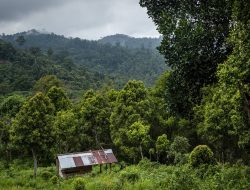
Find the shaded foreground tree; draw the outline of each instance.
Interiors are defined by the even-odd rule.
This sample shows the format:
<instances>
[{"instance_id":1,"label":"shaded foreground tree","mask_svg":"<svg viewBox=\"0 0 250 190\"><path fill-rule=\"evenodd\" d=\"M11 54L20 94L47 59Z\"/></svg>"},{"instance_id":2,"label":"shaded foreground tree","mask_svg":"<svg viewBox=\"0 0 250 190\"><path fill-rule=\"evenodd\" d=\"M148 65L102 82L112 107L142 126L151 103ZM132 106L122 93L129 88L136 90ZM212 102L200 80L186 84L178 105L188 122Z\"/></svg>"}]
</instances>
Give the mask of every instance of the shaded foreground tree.
<instances>
[{"instance_id":1,"label":"shaded foreground tree","mask_svg":"<svg viewBox=\"0 0 250 190\"><path fill-rule=\"evenodd\" d=\"M57 153L61 153L79 151L81 150L79 141L81 142L80 138L77 138L80 136L78 128L79 126L79 122L76 113L75 113L71 110L68 110L64 111L59 111L55 117L53 127L54 125L55 134L56 148Z\"/></svg>"},{"instance_id":2,"label":"shaded foreground tree","mask_svg":"<svg viewBox=\"0 0 250 190\"><path fill-rule=\"evenodd\" d=\"M82 99L81 100L81 104L79 112L79 119L81 124L81 128L83 128L79 130L86 132L84 133L88 133L92 140L91 141L92 147L98 148L99 149L106 146L111 146L112 142L111 143L110 130L110 120L109 120L111 113L112 109L111 108L111 103L109 99L108 94L107 92L103 93L99 92L96 92L92 90L88 90L84 95Z\"/></svg>"},{"instance_id":3,"label":"shaded foreground tree","mask_svg":"<svg viewBox=\"0 0 250 190\"><path fill-rule=\"evenodd\" d=\"M166 134L162 134L164 135L159 136L157 139L155 144L157 156L157 161L159 161L161 155L162 155L166 156L167 154L168 148L169 150L170 143L168 139Z\"/></svg>"},{"instance_id":4,"label":"shaded foreground tree","mask_svg":"<svg viewBox=\"0 0 250 190\"><path fill-rule=\"evenodd\" d=\"M37 170L37 162L39 158L45 158L50 157L50 151L53 146L54 140L53 136L54 131L52 127L53 116L54 112L54 108L50 101L48 97L41 93L37 93L34 97L30 98L23 106L19 112L16 116L15 120L14 120L11 132L11 138L13 143L15 147L24 151L31 152L33 157L34 163L34 175L36 178Z\"/></svg>"},{"instance_id":5,"label":"shaded foreground tree","mask_svg":"<svg viewBox=\"0 0 250 190\"><path fill-rule=\"evenodd\" d=\"M168 91L171 104L170 105L170 111L176 115L185 116L192 115L192 107L201 100L200 89L205 85L216 82L216 73L217 65L225 61L230 51L230 49L226 43L226 39L229 34L229 28L231 19L232 5L232 0L222 0L218 1L214 0L210 1L202 0L179 0L175 1L165 0L159 0L155 1L151 0L140 0L140 5L147 8L148 14L153 20L157 26L158 31L164 36L159 51L165 56L166 62L173 69L169 79L169 86Z\"/></svg>"},{"instance_id":6,"label":"shaded foreground tree","mask_svg":"<svg viewBox=\"0 0 250 190\"><path fill-rule=\"evenodd\" d=\"M127 133L130 129L131 125L139 121L143 121L146 125L148 124L147 119L147 114L149 109L149 105L147 99L147 92L145 87L143 83L139 81L133 81L128 82L125 86L119 93L114 104L114 109L110 118L111 126L110 124L111 136L112 140L115 146L119 148L121 155L129 155L131 160L135 160L134 161L138 159L140 154L137 147L128 137Z\"/></svg>"},{"instance_id":7,"label":"shaded foreground tree","mask_svg":"<svg viewBox=\"0 0 250 190\"><path fill-rule=\"evenodd\" d=\"M143 154L143 147L148 147L149 144L151 139L149 133L150 127L149 125L145 125L140 121L138 121L134 123L128 128L127 135L129 140L135 145L139 147L139 151L141 155L141 159L145 158L144 157Z\"/></svg>"},{"instance_id":8,"label":"shaded foreground tree","mask_svg":"<svg viewBox=\"0 0 250 190\"><path fill-rule=\"evenodd\" d=\"M250 38L249 34L250 26L249 22L250 18L250 5L249 1L240 1L236 0L234 3L233 16L234 21L232 27L229 42L233 47L232 53L224 64L219 65L217 74L219 81L217 84L209 88L204 89L204 97L202 103L196 107L196 117L198 121L198 133L204 141L216 150L216 153L222 161L228 160L231 161L236 158L242 159L249 164L250 142L250 64L250 51L249 47L250 43Z\"/></svg>"}]
</instances>

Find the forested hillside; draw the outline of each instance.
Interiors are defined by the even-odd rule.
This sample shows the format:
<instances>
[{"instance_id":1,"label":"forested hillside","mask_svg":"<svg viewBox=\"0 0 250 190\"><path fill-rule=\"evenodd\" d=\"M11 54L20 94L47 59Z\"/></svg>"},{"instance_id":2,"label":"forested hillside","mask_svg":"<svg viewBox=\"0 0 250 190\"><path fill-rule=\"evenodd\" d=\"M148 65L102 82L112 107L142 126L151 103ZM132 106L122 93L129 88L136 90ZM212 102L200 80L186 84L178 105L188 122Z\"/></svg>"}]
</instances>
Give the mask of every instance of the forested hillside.
<instances>
[{"instance_id":1,"label":"forested hillside","mask_svg":"<svg viewBox=\"0 0 250 190\"><path fill-rule=\"evenodd\" d=\"M97 41L104 44L110 44L114 46L120 45L121 46L129 48L142 48L151 49L155 49L160 45L162 38L136 38L121 34L117 34L115 35L107 36Z\"/></svg>"},{"instance_id":2,"label":"forested hillside","mask_svg":"<svg viewBox=\"0 0 250 190\"><path fill-rule=\"evenodd\" d=\"M116 39L112 39L111 44L109 42L105 43L105 39L111 39L111 36L98 41L93 41L83 40L79 38L67 38L54 34L42 33L36 30L31 30L27 32L18 33L14 35L4 35L0 36L2 39L12 43L16 48L24 48L39 47L44 52L48 51L53 52L51 56L58 61L62 58L69 57L76 64L84 67L90 71L97 72L103 75L107 75L113 78L117 86L121 88L129 79L135 79L144 81L147 86L152 86L159 75L164 72L167 68L163 58L157 51L155 47L159 45L160 39L139 39L126 37L126 41L129 45L125 47L120 43L116 43ZM24 43L20 44L17 40L20 36L24 38ZM134 44L141 44L137 46ZM116 45L112 45L114 42Z\"/></svg>"},{"instance_id":3,"label":"forested hillside","mask_svg":"<svg viewBox=\"0 0 250 190\"><path fill-rule=\"evenodd\" d=\"M30 91L33 91L33 87L39 79L48 75L54 75L58 77L64 84L66 89L75 97L84 91L90 88L96 89L100 88L103 84L112 84L112 79L107 77L102 74L95 72L90 72L85 68L83 66L74 64L72 60L68 57L64 56L58 56L57 59L53 59L48 53L45 54L38 48L33 47L25 51L17 49L10 44L0 39L0 95L5 95L14 92L18 92L26 94L30 94Z\"/></svg>"}]
</instances>

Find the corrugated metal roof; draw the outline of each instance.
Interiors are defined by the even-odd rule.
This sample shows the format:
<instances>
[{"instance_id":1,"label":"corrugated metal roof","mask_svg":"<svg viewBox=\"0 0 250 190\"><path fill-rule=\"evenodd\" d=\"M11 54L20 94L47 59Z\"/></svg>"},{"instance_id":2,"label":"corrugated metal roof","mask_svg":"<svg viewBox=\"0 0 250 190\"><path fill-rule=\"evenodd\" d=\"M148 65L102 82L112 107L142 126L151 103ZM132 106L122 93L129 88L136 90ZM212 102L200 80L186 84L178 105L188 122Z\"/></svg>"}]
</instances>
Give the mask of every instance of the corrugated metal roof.
<instances>
[{"instance_id":1,"label":"corrugated metal roof","mask_svg":"<svg viewBox=\"0 0 250 190\"><path fill-rule=\"evenodd\" d=\"M72 157L61 157L63 158L59 157L58 158L60 165L61 169L72 168L76 167L75 163Z\"/></svg>"},{"instance_id":2,"label":"corrugated metal roof","mask_svg":"<svg viewBox=\"0 0 250 190\"><path fill-rule=\"evenodd\" d=\"M110 163L114 163L118 162L114 154L113 153L112 149L106 149L104 150L97 150L84 152L80 153L76 153L60 155L57 156L59 161L60 167L62 170L65 169L74 168L78 167L94 165L101 164Z\"/></svg>"}]
</instances>

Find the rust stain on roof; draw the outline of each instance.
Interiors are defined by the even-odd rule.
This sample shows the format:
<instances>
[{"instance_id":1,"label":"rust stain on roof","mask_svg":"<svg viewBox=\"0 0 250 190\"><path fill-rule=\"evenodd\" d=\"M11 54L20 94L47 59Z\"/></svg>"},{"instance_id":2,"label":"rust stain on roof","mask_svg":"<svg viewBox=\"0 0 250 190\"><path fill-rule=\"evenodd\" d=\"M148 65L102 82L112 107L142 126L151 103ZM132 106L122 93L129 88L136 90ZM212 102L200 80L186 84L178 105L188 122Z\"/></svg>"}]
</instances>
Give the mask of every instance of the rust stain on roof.
<instances>
[{"instance_id":1,"label":"rust stain on roof","mask_svg":"<svg viewBox=\"0 0 250 190\"><path fill-rule=\"evenodd\" d=\"M85 165L84 164L80 156L76 157L73 157L73 159L75 163L76 167L80 167Z\"/></svg>"}]
</instances>

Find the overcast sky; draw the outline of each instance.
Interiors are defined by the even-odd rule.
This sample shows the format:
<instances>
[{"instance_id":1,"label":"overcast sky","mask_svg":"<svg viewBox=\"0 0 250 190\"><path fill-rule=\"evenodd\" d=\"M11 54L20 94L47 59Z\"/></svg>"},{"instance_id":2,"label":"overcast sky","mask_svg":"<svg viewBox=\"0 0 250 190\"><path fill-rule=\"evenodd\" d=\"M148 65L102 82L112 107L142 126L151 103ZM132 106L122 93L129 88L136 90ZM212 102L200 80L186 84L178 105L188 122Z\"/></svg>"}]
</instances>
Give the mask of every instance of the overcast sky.
<instances>
[{"instance_id":1,"label":"overcast sky","mask_svg":"<svg viewBox=\"0 0 250 190\"><path fill-rule=\"evenodd\" d=\"M140 7L139 0L0 0L0 33L11 34L32 29L45 30L49 32L53 32L57 34L74 37L78 37L86 39L98 39L105 36L118 33L125 34L136 37L158 37L159 35L154 24L148 16L145 9Z\"/></svg>"}]
</instances>

